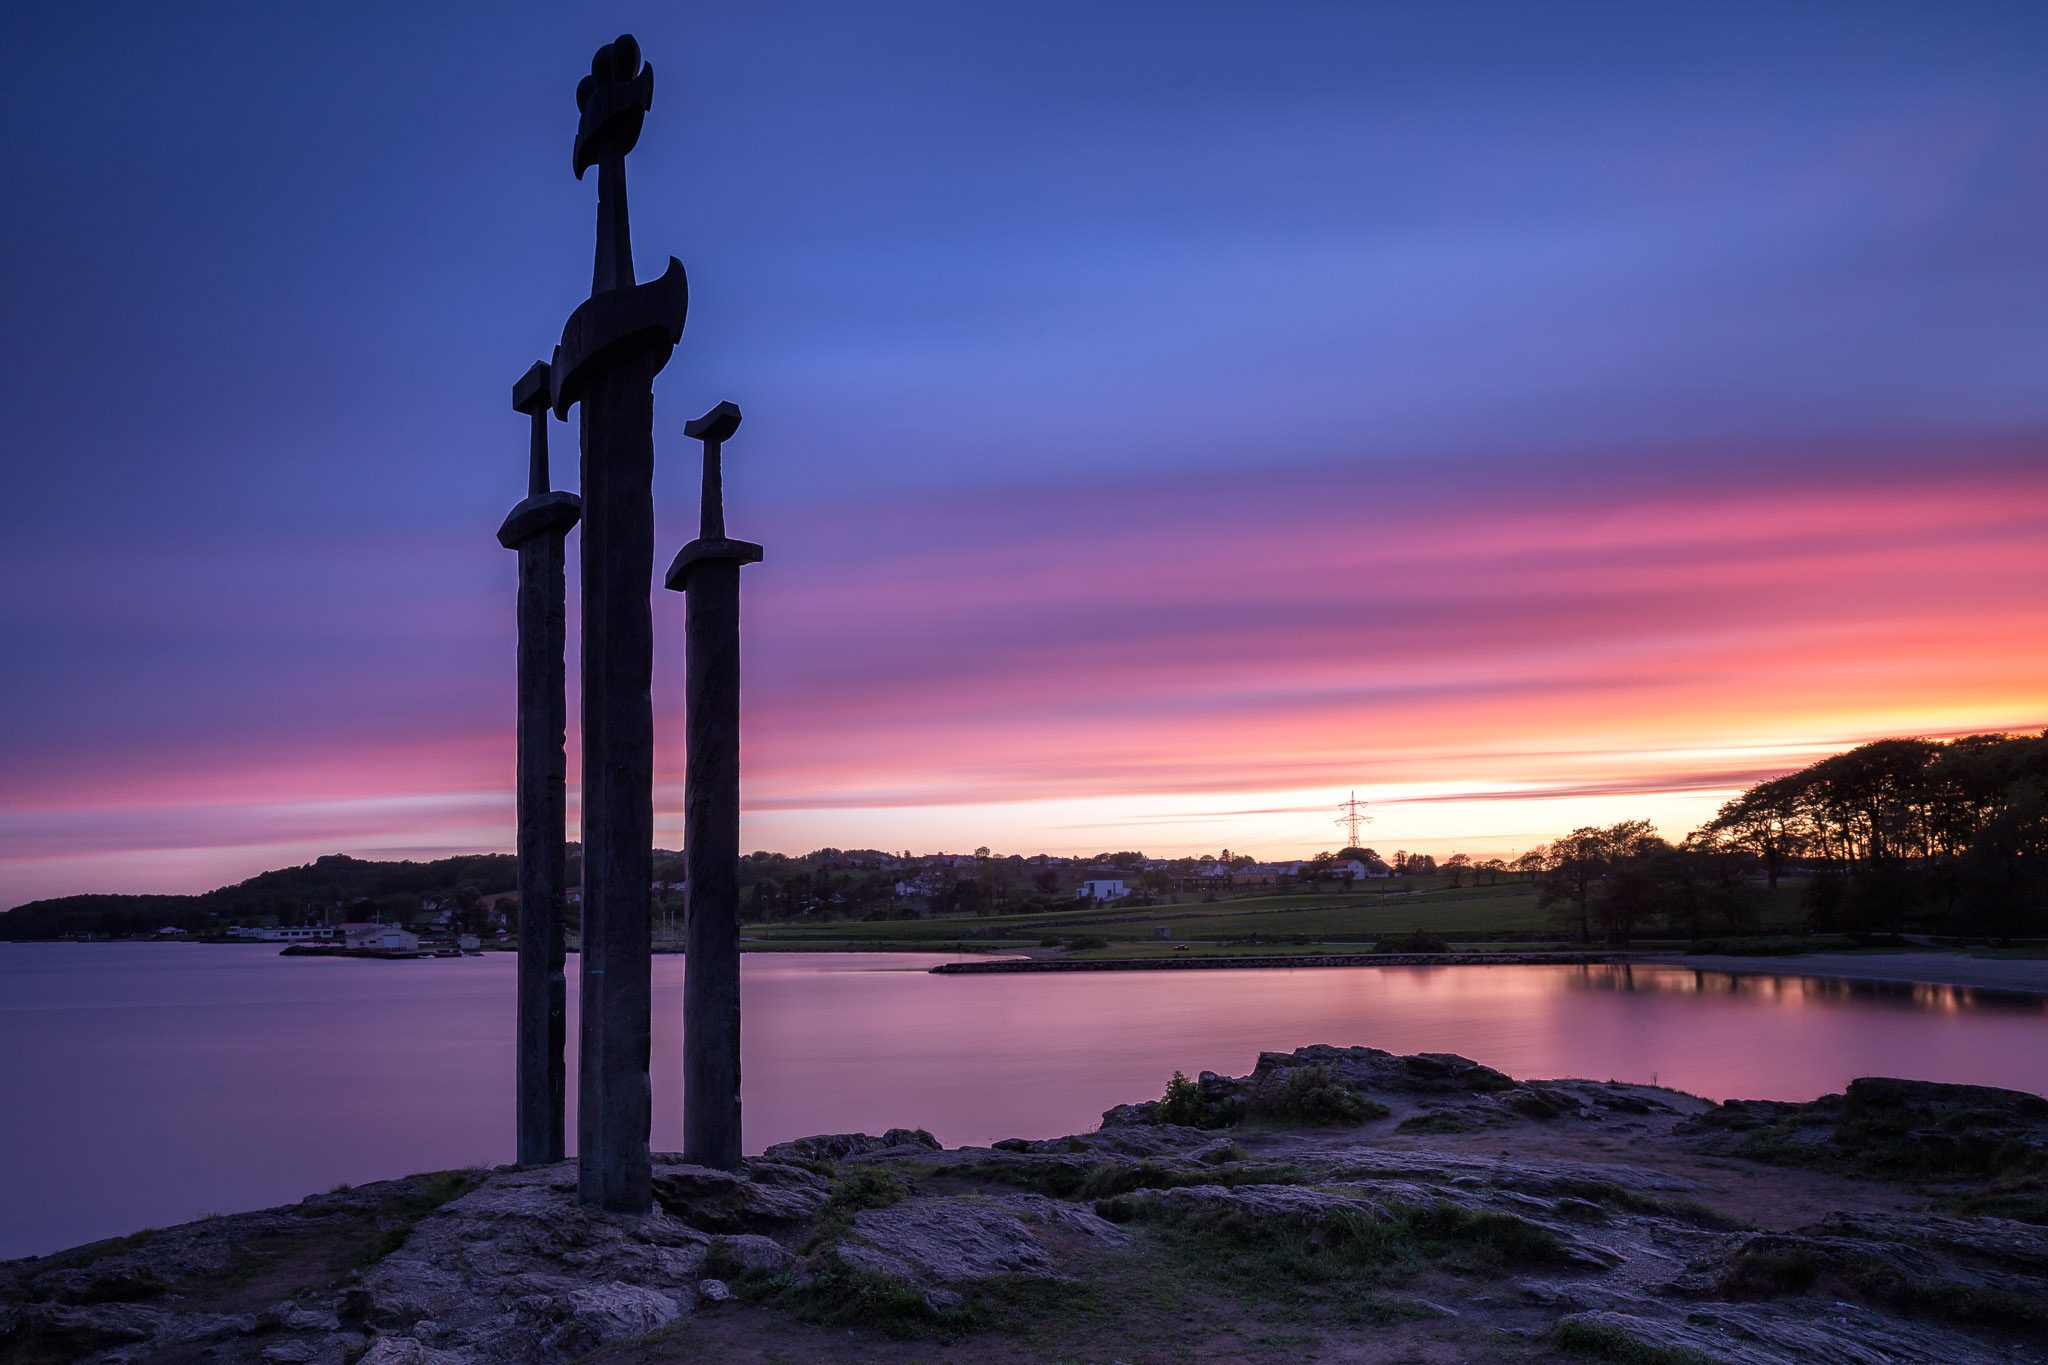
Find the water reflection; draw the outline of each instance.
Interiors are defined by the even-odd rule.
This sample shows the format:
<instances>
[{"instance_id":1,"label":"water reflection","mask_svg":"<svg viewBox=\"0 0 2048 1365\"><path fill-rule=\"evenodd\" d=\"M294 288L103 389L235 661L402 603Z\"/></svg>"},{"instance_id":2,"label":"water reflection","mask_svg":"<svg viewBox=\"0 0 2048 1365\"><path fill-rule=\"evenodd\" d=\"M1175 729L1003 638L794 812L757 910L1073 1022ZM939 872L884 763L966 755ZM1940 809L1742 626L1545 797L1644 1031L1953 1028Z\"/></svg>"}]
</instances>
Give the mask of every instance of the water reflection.
<instances>
[{"instance_id":1,"label":"water reflection","mask_svg":"<svg viewBox=\"0 0 2048 1365\"><path fill-rule=\"evenodd\" d=\"M1246 1072L1261 1052L1318 1043L1461 1053L1525 1079L1577 1076L1660 1083L1714 1098L1810 1099L1870 1073L2048 1091L2041 1002L1984 992L1654 967L1517 966L929 976L933 956L758 954L743 958L745 1141L749 1151L802 1134L923 1126L951 1145L1086 1131L1110 1105L1158 1094L1173 1070ZM394 963L280 957L264 946L0 945L0 1171L0 1258L196 1216L290 1200L334 1184L511 1158L513 962L509 956ZM660 957L654 965L654 1144L664 1150L680 1144L681 958Z\"/></svg>"},{"instance_id":2,"label":"water reflection","mask_svg":"<svg viewBox=\"0 0 2048 1365\"><path fill-rule=\"evenodd\" d=\"M1581 965L1563 968L1571 985L1580 990L1637 994L1722 995L1798 1006L1864 1002L1883 1003L1948 1014L1986 1008L2048 1015L2048 997L2027 992L1922 983L1711 971L1669 966Z\"/></svg>"}]
</instances>

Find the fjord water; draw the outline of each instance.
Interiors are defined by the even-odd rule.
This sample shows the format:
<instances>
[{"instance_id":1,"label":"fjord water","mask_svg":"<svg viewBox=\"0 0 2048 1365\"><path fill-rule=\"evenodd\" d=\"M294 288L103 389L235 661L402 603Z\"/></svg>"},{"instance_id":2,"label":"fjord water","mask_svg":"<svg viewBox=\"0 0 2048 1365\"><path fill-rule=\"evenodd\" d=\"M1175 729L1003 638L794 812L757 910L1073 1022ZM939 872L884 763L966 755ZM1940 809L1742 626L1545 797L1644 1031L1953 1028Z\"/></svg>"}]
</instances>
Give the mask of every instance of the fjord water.
<instances>
[{"instance_id":1,"label":"fjord water","mask_svg":"<svg viewBox=\"0 0 2048 1365\"><path fill-rule=\"evenodd\" d=\"M1866 1073L2048 1090L2048 1002L1938 987L1895 987L1646 967L1466 967L931 976L924 969L947 958L919 955L751 954L743 959L747 1149L806 1134L923 1126L949 1145L1087 1131L1110 1104L1156 1096L1173 1070L1248 1071L1259 1051L1321 1042L1461 1053L1523 1078L1574 1076L1657 1082L1716 1098L1812 1099ZM513 957L389 962L280 957L274 947L173 944L0 944L0 1259L200 1216L291 1201L316 1191L419 1171L512 1159ZM655 958L654 1146L680 1145L680 957ZM573 959L569 1099L575 1101Z\"/></svg>"}]
</instances>

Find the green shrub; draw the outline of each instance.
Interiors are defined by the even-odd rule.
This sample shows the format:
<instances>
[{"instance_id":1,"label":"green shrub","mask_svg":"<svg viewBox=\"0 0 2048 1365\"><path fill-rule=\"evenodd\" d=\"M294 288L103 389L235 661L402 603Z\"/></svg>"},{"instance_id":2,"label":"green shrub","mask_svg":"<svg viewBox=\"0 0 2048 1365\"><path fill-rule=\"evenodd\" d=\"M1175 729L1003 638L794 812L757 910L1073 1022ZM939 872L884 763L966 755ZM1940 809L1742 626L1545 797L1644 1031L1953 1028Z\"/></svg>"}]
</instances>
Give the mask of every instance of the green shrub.
<instances>
[{"instance_id":1,"label":"green shrub","mask_svg":"<svg viewBox=\"0 0 2048 1365\"><path fill-rule=\"evenodd\" d=\"M820 1210L821 1217L889 1206L907 1197L909 1189L899 1174L887 1167L872 1165L858 1165L839 1178Z\"/></svg>"},{"instance_id":2,"label":"green shrub","mask_svg":"<svg viewBox=\"0 0 2048 1365\"><path fill-rule=\"evenodd\" d=\"M1104 949L1110 946L1108 940L1100 936L1088 935L1073 938L1067 942L1068 951L1080 951Z\"/></svg>"},{"instance_id":3,"label":"green shrub","mask_svg":"<svg viewBox=\"0 0 2048 1365\"><path fill-rule=\"evenodd\" d=\"M1293 1067L1276 1083L1269 1078L1257 1087L1247 1103L1247 1121L1317 1125L1355 1125L1390 1114L1388 1107L1364 1095L1325 1065Z\"/></svg>"},{"instance_id":4,"label":"green shrub","mask_svg":"<svg viewBox=\"0 0 2048 1365\"><path fill-rule=\"evenodd\" d=\"M1177 1070L1168 1082L1156 1114L1159 1123L1196 1127L1212 1126L1206 1122L1207 1110L1199 1084Z\"/></svg>"}]
</instances>

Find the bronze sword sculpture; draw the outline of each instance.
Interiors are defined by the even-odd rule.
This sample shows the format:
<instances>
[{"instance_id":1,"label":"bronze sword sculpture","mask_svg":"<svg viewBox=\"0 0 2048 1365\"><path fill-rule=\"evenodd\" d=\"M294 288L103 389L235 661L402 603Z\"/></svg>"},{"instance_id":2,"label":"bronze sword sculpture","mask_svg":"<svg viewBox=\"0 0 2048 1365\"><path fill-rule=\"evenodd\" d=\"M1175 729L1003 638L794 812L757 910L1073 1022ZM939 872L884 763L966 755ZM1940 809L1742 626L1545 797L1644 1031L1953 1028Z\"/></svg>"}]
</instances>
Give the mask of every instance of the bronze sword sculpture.
<instances>
[{"instance_id":1,"label":"bronze sword sculpture","mask_svg":"<svg viewBox=\"0 0 2048 1365\"><path fill-rule=\"evenodd\" d=\"M577 178L594 165L598 172L598 220L591 296L570 315L551 366L551 403L558 418L581 403L583 900L579 982L580 1009L578 1134L579 1188L583 1202L623 1213L651 1208L649 1065L652 839L651 583L653 568L653 379L666 363L684 328L689 294L682 266L673 257L659 280L635 284L626 198L625 158L635 145L652 98L652 76L631 36L600 47L576 93L580 115L571 161Z\"/></svg>"},{"instance_id":2,"label":"bronze sword sculpture","mask_svg":"<svg viewBox=\"0 0 2048 1365\"><path fill-rule=\"evenodd\" d=\"M740 689L739 569L763 559L761 545L726 538L722 498L721 447L740 425L741 412L735 404L725 401L685 427L685 434L704 443L700 536L681 549L666 575L666 587L687 593L685 851L687 874L684 1010L684 1157L688 1162L720 1169L738 1168L741 1158L739 938L738 932Z\"/></svg>"},{"instance_id":3,"label":"bronze sword sculpture","mask_svg":"<svg viewBox=\"0 0 2048 1365\"><path fill-rule=\"evenodd\" d=\"M513 407L530 418L529 496L513 509L497 533L501 544L518 552L517 739L518 953L516 1021L516 1159L523 1164L557 1163L565 1157L565 1020L564 929L566 865L565 537L579 519L581 500L575 493L550 490L547 422L550 403L549 366L541 361L528 370L513 388Z\"/></svg>"}]
</instances>

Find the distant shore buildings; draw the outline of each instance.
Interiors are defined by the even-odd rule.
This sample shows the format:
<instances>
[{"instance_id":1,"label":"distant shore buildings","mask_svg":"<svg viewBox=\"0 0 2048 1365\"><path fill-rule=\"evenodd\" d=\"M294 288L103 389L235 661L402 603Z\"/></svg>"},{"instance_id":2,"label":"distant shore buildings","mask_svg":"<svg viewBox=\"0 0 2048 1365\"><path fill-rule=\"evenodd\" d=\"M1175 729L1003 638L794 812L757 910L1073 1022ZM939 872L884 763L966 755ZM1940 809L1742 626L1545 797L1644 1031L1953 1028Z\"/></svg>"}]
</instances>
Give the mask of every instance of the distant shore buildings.
<instances>
[{"instance_id":1,"label":"distant shore buildings","mask_svg":"<svg viewBox=\"0 0 2048 1365\"><path fill-rule=\"evenodd\" d=\"M419 935L401 927L378 924L344 924L341 929L344 946L353 950L379 950L416 951L420 945Z\"/></svg>"},{"instance_id":2,"label":"distant shore buildings","mask_svg":"<svg viewBox=\"0 0 2048 1365\"><path fill-rule=\"evenodd\" d=\"M330 941L338 936L338 930L330 926L284 926L256 927L230 926L225 932L227 937L246 941L267 942L303 942Z\"/></svg>"}]
</instances>

